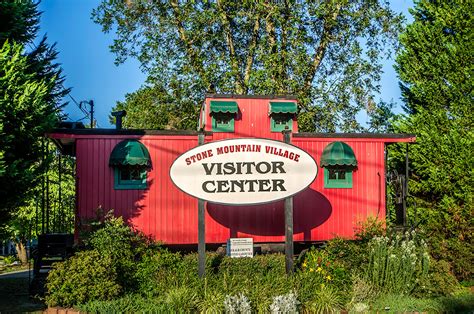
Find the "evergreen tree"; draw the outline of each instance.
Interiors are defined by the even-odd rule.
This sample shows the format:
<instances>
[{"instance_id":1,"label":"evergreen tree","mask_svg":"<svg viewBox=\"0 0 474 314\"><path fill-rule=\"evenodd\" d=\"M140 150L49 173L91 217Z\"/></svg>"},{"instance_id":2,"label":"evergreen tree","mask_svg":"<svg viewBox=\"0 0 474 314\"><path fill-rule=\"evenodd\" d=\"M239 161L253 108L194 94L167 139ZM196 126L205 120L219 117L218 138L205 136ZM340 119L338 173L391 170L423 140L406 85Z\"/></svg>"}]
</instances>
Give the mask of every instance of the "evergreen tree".
<instances>
[{"instance_id":1,"label":"evergreen tree","mask_svg":"<svg viewBox=\"0 0 474 314\"><path fill-rule=\"evenodd\" d=\"M37 36L39 19L38 3L30 0L0 0L0 182L0 232L4 235L21 208L30 202L32 195L51 158L43 158L42 145L42 140L46 132L53 128L60 118L60 107L57 102L69 91L62 86L63 80L59 66L54 61L57 54L54 48L46 43L46 38L42 39L38 45L33 45L33 39ZM25 49L26 45L34 48Z\"/></svg>"},{"instance_id":2,"label":"evergreen tree","mask_svg":"<svg viewBox=\"0 0 474 314\"><path fill-rule=\"evenodd\" d=\"M395 125L396 131L416 134L418 143L410 147L410 163L411 177L409 182L411 199L410 218L421 225L427 232L434 257L447 260L452 264L455 274L461 279L471 279L474 249L472 233L473 219L473 189L474 185L473 130L474 117L473 104L473 28L472 2L461 0L437 1L421 0L415 2L415 7L410 11L414 18L413 22L400 37L402 48L397 57L397 69L401 82L402 91L407 115L399 118ZM403 150L395 154L401 161Z\"/></svg>"}]
</instances>

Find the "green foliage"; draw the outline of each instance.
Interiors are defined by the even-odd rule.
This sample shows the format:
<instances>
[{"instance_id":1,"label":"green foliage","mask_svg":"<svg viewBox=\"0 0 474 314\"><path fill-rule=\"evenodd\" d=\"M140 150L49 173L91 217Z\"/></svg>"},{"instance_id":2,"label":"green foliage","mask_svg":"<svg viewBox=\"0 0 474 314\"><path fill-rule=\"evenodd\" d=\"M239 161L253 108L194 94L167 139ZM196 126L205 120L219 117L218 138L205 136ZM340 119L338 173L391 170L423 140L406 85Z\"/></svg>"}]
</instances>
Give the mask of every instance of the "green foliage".
<instances>
[{"instance_id":1,"label":"green foliage","mask_svg":"<svg viewBox=\"0 0 474 314\"><path fill-rule=\"evenodd\" d=\"M103 300L118 296L125 292L134 292L143 284L139 280L144 278L152 272L142 266L148 261L153 251L158 250L158 246L149 239L141 234L136 232L126 225L121 217L117 218L109 213L102 222L98 223L97 229L89 234L85 240L88 250L80 253L62 263L57 263L55 269L48 278L48 295L47 300L48 304L67 306L74 305L94 300ZM91 277L87 275L87 271L105 268L109 269L102 275L93 273ZM100 293L99 288L104 290L104 298L98 298L96 294ZM100 282L94 283L94 280L104 280L104 287L100 286Z\"/></svg>"},{"instance_id":2,"label":"green foliage","mask_svg":"<svg viewBox=\"0 0 474 314\"><path fill-rule=\"evenodd\" d=\"M0 1L0 43L4 43L6 40L19 42L20 43L24 43L32 41L36 36L36 34L40 27L38 27L40 15L37 9L38 4L32 1L26 1L18 0L10 1L12 0L5 1Z\"/></svg>"},{"instance_id":3,"label":"green foliage","mask_svg":"<svg viewBox=\"0 0 474 314\"><path fill-rule=\"evenodd\" d=\"M139 112L139 108L147 108L142 112L170 112L163 107L169 103L166 99L172 94L173 108L181 108L189 99L194 104L202 103L204 92L236 94L295 94L300 101L300 131L307 131L345 131L363 129L354 119L359 111L365 110L379 122L386 105L378 106L381 110L373 110L374 95L379 89L378 83L381 72L381 61L395 44L401 24L402 17L391 10L386 1L298 1L236 2L232 1L184 2L104 1L93 12L93 20L102 26L104 32L114 31L117 36L111 49L117 56L116 63L122 63L129 57L137 58L148 75L148 82L153 90L159 92L158 102L151 98L141 100L142 91L134 94L139 101L131 100L122 106L133 112ZM140 116L136 123L130 120L137 118L135 113L127 124L132 125L161 126L170 124L159 117L152 119ZM186 116L174 116L173 121L188 117L192 110L186 109Z\"/></svg>"},{"instance_id":4,"label":"green foliage","mask_svg":"<svg viewBox=\"0 0 474 314\"><path fill-rule=\"evenodd\" d=\"M16 256L12 255L8 255L3 258L3 262L5 265L9 265L16 261L17 261L17 260Z\"/></svg>"},{"instance_id":5,"label":"green foliage","mask_svg":"<svg viewBox=\"0 0 474 314\"><path fill-rule=\"evenodd\" d=\"M413 231L410 235L407 231L404 237L398 234L390 239L387 237L376 237L369 242L369 263L366 267L364 277L366 281L383 292L396 293L403 295L410 295L419 283L427 275L429 267L429 256L424 242L418 242Z\"/></svg>"},{"instance_id":6,"label":"green foliage","mask_svg":"<svg viewBox=\"0 0 474 314\"><path fill-rule=\"evenodd\" d=\"M448 261L459 280L472 278L474 258L474 250L472 233L473 217L474 156L472 152L474 135L473 130L474 112L472 108L473 91L472 84L473 71L472 52L474 48L472 38L473 17L472 13L472 2L459 0L441 1L418 0L411 11L414 20L400 37L402 48L397 57L397 70L400 77L407 116L402 116L393 124L396 132L411 133L417 135L417 145L410 146L410 168L411 172L409 184L410 204L408 212L411 223L421 225L425 230L431 251L435 259ZM397 168L403 169L404 148L399 147L390 153Z\"/></svg>"},{"instance_id":7,"label":"green foliage","mask_svg":"<svg viewBox=\"0 0 474 314\"><path fill-rule=\"evenodd\" d=\"M46 171L50 158L43 159L41 140L46 132L50 130L59 119L60 112L58 104L61 98L69 91L62 86L63 80L59 66L55 61L57 54L53 46L47 45L45 36L34 44L34 48L27 51L24 47L33 43L39 29L39 21L38 2L31 0L1 0L0 5L0 141L0 209L0 238L14 238L24 244L24 229L31 224L32 218L31 207L41 177Z\"/></svg>"},{"instance_id":8,"label":"green foliage","mask_svg":"<svg viewBox=\"0 0 474 314\"><path fill-rule=\"evenodd\" d=\"M430 268L427 276L423 276L420 281L414 292L414 295L419 296L437 297L442 296L447 296L451 294L460 288L458 281L452 273L450 267L449 263L445 261L437 261L432 259L430 262Z\"/></svg>"},{"instance_id":9,"label":"green foliage","mask_svg":"<svg viewBox=\"0 0 474 314\"><path fill-rule=\"evenodd\" d=\"M122 288L118 283L116 270L113 266L113 259L109 256L104 256L96 250L91 250L78 253L69 259L63 262L54 264L53 269L48 273L47 286L48 292L46 296L46 303L50 306L70 306L96 300L110 300L120 295Z\"/></svg>"},{"instance_id":10,"label":"green foliage","mask_svg":"<svg viewBox=\"0 0 474 314\"><path fill-rule=\"evenodd\" d=\"M321 285L320 289L314 291L315 296L312 300L303 304L304 310L310 313L339 313L344 308L344 304L343 299L340 293L336 288L329 286Z\"/></svg>"},{"instance_id":11,"label":"green foliage","mask_svg":"<svg viewBox=\"0 0 474 314\"><path fill-rule=\"evenodd\" d=\"M372 305L372 310L377 311L382 311L390 313L422 312L427 312L431 313L436 312L443 312L443 308L439 303L434 300L428 299L419 299L412 297L404 295L398 295L388 294L382 296L374 301Z\"/></svg>"},{"instance_id":12,"label":"green foliage","mask_svg":"<svg viewBox=\"0 0 474 314\"><path fill-rule=\"evenodd\" d=\"M224 311L225 296L222 292L212 289L207 289L207 281L206 283L206 288L203 295L201 299L198 303L198 308L201 313L220 313Z\"/></svg>"},{"instance_id":13,"label":"green foliage","mask_svg":"<svg viewBox=\"0 0 474 314\"><path fill-rule=\"evenodd\" d=\"M80 308L88 311L139 312L144 311L173 312L182 311L221 312L230 306L238 311L245 309L254 312L267 312L271 309L294 308L299 304L302 310L308 312L333 312L348 309L360 309L365 308L385 293L409 294L413 292L416 296L435 295L435 285L449 285L449 275L435 273L448 270L445 264L440 264L426 278L426 246L412 234L405 237L376 237L367 243L335 239L322 248L309 250L301 263L301 269L288 277L285 272L285 258L282 254L268 255L258 255L253 258L231 258L209 253L206 258L206 276L203 280L197 276L198 255L174 253L158 247L126 226L122 219L108 215L87 238L86 247L91 250L79 254L66 262L57 264L48 279L48 303L56 305L76 305L81 303ZM93 273L86 280L83 276L87 269L101 270L105 267L109 270L104 273ZM100 299L95 293L105 289ZM114 301L108 302L99 301L113 297ZM368 256L361 259L358 254Z\"/></svg>"},{"instance_id":14,"label":"green foliage","mask_svg":"<svg viewBox=\"0 0 474 314\"><path fill-rule=\"evenodd\" d=\"M187 97L183 97L177 98L174 90L168 90L159 85L153 85L144 87L132 93L126 94L124 102L119 102L111 111L126 110L127 114L123 119L123 128L140 129L190 129L194 130L197 128L198 112L200 108L195 104L199 102L199 98L192 94L192 89L183 89L182 93L188 93ZM112 124L115 118L111 117Z\"/></svg>"},{"instance_id":15,"label":"green foliage","mask_svg":"<svg viewBox=\"0 0 474 314\"><path fill-rule=\"evenodd\" d=\"M357 223L355 230L355 238L359 241L363 243L367 243L375 237L380 237L385 235L386 233L385 221L382 220L376 217L369 216L366 220L361 221Z\"/></svg>"},{"instance_id":16,"label":"green foliage","mask_svg":"<svg viewBox=\"0 0 474 314\"><path fill-rule=\"evenodd\" d=\"M318 281L322 284L326 284L331 283L342 288L350 282L350 273L344 267L340 261L332 256L325 250L320 250L313 247L309 251L306 255L304 261L302 265L302 271L309 273L317 278Z\"/></svg>"},{"instance_id":17,"label":"green foliage","mask_svg":"<svg viewBox=\"0 0 474 314\"><path fill-rule=\"evenodd\" d=\"M341 238L335 238L330 240L324 245L324 250L332 260L336 261L340 266L346 270L351 270L360 268L363 263L367 262L366 245L363 241L352 241Z\"/></svg>"},{"instance_id":18,"label":"green foliage","mask_svg":"<svg viewBox=\"0 0 474 314\"><path fill-rule=\"evenodd\" d=\"M170 311L162 299L144 298L139 295L130 294L110 301L93 301L75 306L80 311L88 313L136 313L140 312L145 313L164 313Z\"/></svg>"},{"instance_id":19,"label":"green foliage","mask_svg":"<svg viewBox=\"0 0 474 314\"><path fill-rule=\"evenodd\" d=\"M29 192L31 185L35 184L43 171L44 164L41 159L41 143L39 139L45 131L52 127L56 121L56 116L52 104L48 102L49 92L56 82L37 78L35 74L28 74L29 63L28 58L22 55L23 47L18 44L5 42L0 51L0 161L2 169L0 177L0 197L2 201L0 205L0 221L5 222L11 217L15 210L25 199L24 193Z\"/></svg>"},{"instance_id":20,"label":"green foliage","mask_svg":"<svg viewBox=\"0 0 474 314\"><path fill-rule=\"evenodd\" d=\"M181 311L186 312L190 312L196 310L198 301L196 293L192 288L185 287L185 286L175 288L171 288L167 290L164 296L164 301L172 312L179 312Z\"/></svg>"},{"instance_id":21,"label":"green foliage","mask_svg":"<svg viewBox=\"0 0 474 314\"><path fill-rule=\"evenodd\" d=\"M115 217L110 213L107 214L101 227L90 235L85 241L87 246L97 251L103 256L111 259L113 268L115 269L118 275L117 279L121 286L127 291L133 291L139 283L136 279L135 274L137 271L137 266L142 260L144 255L146 256L152 250L157 248L153 242L143 235L133 230L127 225L123 221L122 217Z\"/></svg>"}]
</instances>

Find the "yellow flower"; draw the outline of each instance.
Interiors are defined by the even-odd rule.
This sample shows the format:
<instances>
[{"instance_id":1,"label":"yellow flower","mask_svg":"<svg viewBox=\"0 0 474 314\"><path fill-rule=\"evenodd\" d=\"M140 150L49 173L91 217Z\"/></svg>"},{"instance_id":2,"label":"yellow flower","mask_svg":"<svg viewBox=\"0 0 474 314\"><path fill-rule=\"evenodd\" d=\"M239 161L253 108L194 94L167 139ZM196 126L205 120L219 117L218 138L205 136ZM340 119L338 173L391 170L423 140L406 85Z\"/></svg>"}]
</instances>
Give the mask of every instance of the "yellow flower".
<instances>
[{"instance_id":1,"label":"yellow flower","mask_svg":"<svg viewBox=\"0 0 474 314\"><path fill-rule=\"evenodd\" d=\"M329 276L325 277L329 280L331 280L331 276L327 275Z\"/></svg>"},{"instance_id":2,"label":"yellow flower","mask_svg":"<svg viewBox=\"0 0 474 314\"><path fill-rule=\"evenodd\" d=\"M317 269L317 272L321 272L322 270L321 266L320 268L319 266Z\"/></svg>"},{"instance_id":3,"label":"yellow flower","mask_svg":"<svg viewBox=\"0 0 474 314\"><path fill-rule=\"evenodd\" d=\"M312 268L310 268L310 272L313 272L315 270Z\"/></svg>"},{"instance_id":4,"label":"yellow flower","mask_svg":"<svg viewBox=\"0 0 474 314\"><path fill-rule=\"evenodd\" d=\"M307 267L307 263L305 261L302 265L303 267Z\"/></svg>"}]
</instances>

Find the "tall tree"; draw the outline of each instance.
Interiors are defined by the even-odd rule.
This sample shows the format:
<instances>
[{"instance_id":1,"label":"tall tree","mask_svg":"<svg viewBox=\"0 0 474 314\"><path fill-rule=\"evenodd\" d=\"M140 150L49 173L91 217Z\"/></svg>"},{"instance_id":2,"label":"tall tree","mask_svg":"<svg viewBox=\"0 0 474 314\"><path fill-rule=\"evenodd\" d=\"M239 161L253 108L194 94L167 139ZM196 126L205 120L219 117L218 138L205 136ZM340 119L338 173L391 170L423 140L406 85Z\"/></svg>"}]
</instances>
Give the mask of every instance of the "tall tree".
<instances>
[{"instance_id":1,"label":"tall tree","mask_svg":"<svg viewBox=\"0 0 474 314\"><path fill-rule=\"evenodd\" d=\"M46 43L46 38L42 39L37 46L33 44L33 39L37 36L39 19L38 4L31 0L0 0L0 7L0 187L0 231L5 232L6 227L19 212L20 208L31 200L31 195L45 170L50 158L43 158L41 140L46 132L52 128L60 119L60 107L57 102L69 91L62 86L63 79L59 65L54 62L57 53L54 48ZM26 45L34 48L25 49Z\"/></svg>"},{"instance_id":2,"label":"tall tree","mask_svg":"<svg viewBox=\"0 0 474 314\"><path fill-rule=\"evenodd\" d=\"M402 48L397 58L397 70L400 77L405 106L406 116L400 118L395 124L396 131L417 134L417 144L410 147L411 168L410 193L413 197L410 210L411 219L415 219L427 230L434 257L450 261L457 276L462 279L471 278L474 252L472 232L473 220L473 189L474 185L473 130L474 119L473 106L473 56L474 52L472 2L460 0L438 1L418 0L411 12L415 20L400 37ZM397 153L401 160L402 151Z\"/></svg>"},{"instance_id":3,"label":"tall tree","mask_svg":"<svg viewBox=\"0 0 474 314\"><path fill-rule=\"evenodd\" d=\"M204 94L212 84L218 93L257 94L296 94L300 101L300 124L303 131L317 130L322 131L353 131L361 128L354 117L371 102L379 88L378 83L381 71L380 61L396 40L402 17L393 12L386 1L371 0L291 1L243 1L239 2L227 0L205 1L104 1L93 12L93 19L103 27L104 32L115 31L116 37L111 48L117 55L117 63L123 62L128 57L136 57L141 63L142 67L149 75L149 83L171 91L170 82L178 80L185 86L192 86L194 95L202 100Z\"/></svg>"}]
</instances>

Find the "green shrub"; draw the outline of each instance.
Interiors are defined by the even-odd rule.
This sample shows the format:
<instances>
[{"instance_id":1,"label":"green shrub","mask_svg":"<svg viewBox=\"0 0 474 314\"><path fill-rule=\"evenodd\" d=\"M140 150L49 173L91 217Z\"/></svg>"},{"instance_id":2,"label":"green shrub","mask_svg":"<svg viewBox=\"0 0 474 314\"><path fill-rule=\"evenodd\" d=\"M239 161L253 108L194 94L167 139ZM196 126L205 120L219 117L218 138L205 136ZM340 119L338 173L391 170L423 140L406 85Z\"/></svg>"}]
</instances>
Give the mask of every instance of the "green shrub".
<instances>
[{"instance_id":1,"label":"green shrub","mask_svg":"<svg viewBox=\"0 0 474 314\"><path fill-rule=\"evenodd\" d=\"M269 274L276 275L285 275L285 256L281 254L272 254L268 255L257 255L253 258L236 258L224 257L221 262L219 268L219 273L225 273L229 275L235 275L252 277L254 275L258 275L265 276Z\"/></svg>"},{"instance_id":2,"label":"green shrub","mask_svg":"<svg viewBox=\"0 0 474 314\"><path fill-rule=\"evenodd\" d=\"M343 267L347 270L355 270L360 268L362 264L366 263L368 261L367 256L367 245L358 241L348 240L338 237L337 237L328 241L323 248L325 252L326 252L330 259L335 260Z\"/></svg>"},{"instance_id":3,"label":"green shrub","mask_svg":"<svg viewBox=\"0 0 474 314\"><path fill-rule=\"evenodd\" d=\"M427 276L420 277L420 281L415 290L414 293L415 296L424 297L434 297L445 296L449 295L454 292L460 288L460 286L455 276L451 272L449 263L445 261L437 261L433 259L430 262L430 268Z\"/></svg>"},{"instance_id":4,"label":"green shrub","mask_svg":"<svg viewBox=\"0 0 474 314\"><path fill-rule=\"evenodd\" d=\"M55 263L47 278L47 288L46 303L50 306L70 306L94 300L110 300L120 295L122 288L118 282L116 270L113 266L113 262L111 257L103 256L96 250L81 252L61 263Z\"/></svg>"},{"instance_id":5,"label":"green shrub","mask_svg":"<svg viewBox=\"0 0 474 314\"><path fill-rule=\"evenodd\" d=\"M225 294L221 292L216 290L217 289L208 288L207 279L206 280L204 292L201 298L198 303L198 308L201 313L223 313L224 309Z\"/></svg>"},{"instance_id":6,"label":"green shrub","mask_svg":"<svg viewBox=\"0 0 474 314\"><path fill-rule=\"evenodd\" d=\"M161 249L154 252L150 252L142 257L141 261L136 264L136 270L134 274L134 281L137 282L136 291L148 297L161 295L168 288L171 286L176 286L178 283L174 280L179 275L182 258L180 254L176 253L171 253L163 249Z\"/></svg>"},{"instance_id":7,"label":"green shrub","mask_svg":"<svg viewBox=\"0 0 474 314\"><path fill-rule=\"evenodd\" d=\"M369 216L366 220L358 222L355 228L355 238L362 243L366 243L370 241L375 237L381 237L386 235L386 231L385 221L373 216Z\"/></svg>"},{"instance_id":8,"label":"green shrub","mask_svg":"<svg viewBox=\"0 0 474 314\"><path fill-rule=\"evenodd\" d=\"M416 240L416 232L409 233L407 232L404 237L397 235L391 239L387 237L376 237L369 242L369 262L366 268L364 279L368 282L382 291L408 295L413 292L420 280L428 274L429 264L429 257L426 246L423 242L418 243Z\"/></svg>"},{"instance_id":9,"label":"green shrub","mask_svg":"<svg viewBox=\"0 0 474 314\"><path fill-rule=\"evenodd\" d=\"M319 290L315 291L314 297L311 300L307 301L303 304L303 308L305 312L314 313L339 313L343 309L344 305L343 299L339 291L333 287L321 284Z\"/></svg>"},{"instance_id":10,"label":"green shrub","mask_svg":"<svg viewBox=\"0 0 474 314\"><path fill-rule=\"evenodd\" d=\"M185 312L185 313L197 310L198 298L196 292L189 288L183 286L176 288L171 288L166 292L164 297L164 301L168 307L168 309L174 312Z\"/></svg>"},{"instance_id":11,"label":"green shrub","mask_svg":"<svg viewBox=\"0 0 474 314\"><path fill-rule=\"evenodd\" d=\"M461 291L461 293L456 294L449 296L443 297L438 299L438 301L442 306L443 312L450 313L472 313L474 306L474 294L470 291Z\"/></svg>"},{"instance_id":12,"label":"green shrub","mask_svg":"<svg viewBox=\"0 0 474 314\"><path fill-rule=\"evenodd\" d=\"M359 303L367 303L367 302L375 299L379 296L380 292L378 288L373 285L357 275L354 275L354 277L351 294L351 298L349 306L352 307Z\"/></svg>"},{"instance_id":13,"label":"green shrub","mask_svg":"<svg viewBox=\"0 0 474 314\"><path fill-rule=\"evenodd\" d=\"M108 214L100 225L95 231L89 234L85 241L87 247L97 250L102 256L111 258L113 262L113 266L116 270L118 275L118 281L125 290L132 292L137 290L139 283L136 279L135 274L137 271L137 266L145 255L150 254L154 251L158 250L159 246L142 234L133 230L123 221L122 217L118 217Z\"/></svg>"},{"instance_id":14,"label":"green shrub","mask_svg":"<svg viewBox=\"0 0 474 314\"><path fill-rule=\"evenodd\" d=\"M339 258L335 258L329 254L326 250L312 247L307 253L304 261L302 265L301 271L309 273L316 277L320 283L333 284L342 288L349 284L350 284L350 273L344 267Z\"/></svg>"},{"instance_id":15,"label":"green shrub","mask_svg":"<svg viewBox=\"0 0 474 314\"><path fill-rule=\"evenodd\" d=\"M131 294L120 298L109 301L93 301L74 307L82 312L91 313L162 313L171 312L163 300L156 298L144 298L138 295Z\"/></svg>"}]
</instances>

